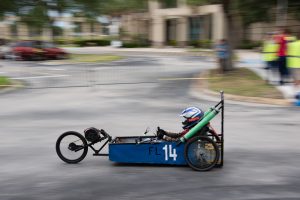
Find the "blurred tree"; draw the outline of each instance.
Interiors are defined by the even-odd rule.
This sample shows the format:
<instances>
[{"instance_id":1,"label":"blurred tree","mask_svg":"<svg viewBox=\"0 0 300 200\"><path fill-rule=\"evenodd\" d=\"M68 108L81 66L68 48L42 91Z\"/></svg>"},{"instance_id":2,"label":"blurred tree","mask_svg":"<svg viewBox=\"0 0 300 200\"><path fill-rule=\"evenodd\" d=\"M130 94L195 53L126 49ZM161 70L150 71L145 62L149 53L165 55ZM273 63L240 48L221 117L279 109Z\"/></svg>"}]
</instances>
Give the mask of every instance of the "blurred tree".
<instances>
[{"instance_id":1,"label":"blurred tree","mask_svg":"<svg viewBox=\"0 0 300 200\"><path fill-rule=\"evenodd\" d=\"M85 0L75 0L80 9L81 10L89 17L97 17L97 16L105 14L113 16L119 16L126 13L134 11L134 12L145 11L147 8L148 1L146 0L108 0L110 1L104 0L89 0L91 1Z\"/></svg>"},{"instance_id":2,"label":"blurred tree","mask_svg":"<svg viewBox=\"0 0 300 200\"><path fill-rule=\"evenodd\" d=\"M10 12L14 13L16 9L15 2L17 0L1 0L0 7L0 18L1 20L6 13L10 13Z\"/></svg>"},{"instance_id":3,"label":"blurred tree","mask_svg":"<svg viewBox=\"0 0 300 200\"><path fill-rule=\"evenodd\" d=\"M233 48L239 43L246 39L246 33L247 29L252 23L259 22L268 22L272 20L274 16L274 13L271 13L272 8L276 8L277 0L234 0L186 0L191 5L197 5L197 6L201 5L219 3L217 4L222 4L225 15L226 21L226 34L224 34L228 36L228 42L231 48ZM239 39L238 34L239 30L243 31L243 35L240 41L236 41ZM228 70L233 69L232 57L229 62L229 66ZM299 0L288 0L291 1L298 1L298 5L300 9ZM232 55L232 49L230 49L230 55ZM239 24L239 20L243 21ZM300 13L299 16L300 19Z\"/></svg>"},{"instance_id":4,"label":"blurred tree","mask_svg":"<svg viewBox=\"0 0 300 200\"><path fill-rule=\"evenodd\" d=\"M5 13L11 13L16 15L20 17L22 22L26 24L32 29L36 30L36 32L41 32L42 29L46 27L51 29L53 34L57 28L54 24L54 20L49 13L58 13L55 15L59 15L65 12L70 13L76 14L88 18L90 23L94 23L97 17L104 14L116 16L120 16L122 14L133 11L143 11L147 9L148 0L81 0L1 0L0 7L0 17L3 17Z\"/></svg>"},{"instance_id":5,"label":"blurred tree","mask_svg":"<svg viewBox=\"0 0 300 200\"><path fill-rule=\"evenodd\" d=\"M259 22L271 22L275 17L275 11L271 8L275 8L277 1L278 0L263 0L265 1L257 0L247 0L239 1L237 0L236 9L238 11L238 15L241 17L242 21L242 29L244 34L243 35L241 43L242 42L248 39L246 30L247 31L249 26L254 23Z\"/></svg>"},{"instance_id":6,"label":"blurred tree","mask_svg":"<svg viewBox=\"0 0 300 200\"><path fill-rule=\"evenodd\" d=\"M75 0L1 0L0 7L0 19L6 14L12 14L20 17L21 21L28 25L32 29L36 32L41 32L42 28L46 27L51 29L53 33L54 19L50 16L49 12L55 12L59 14L57 15L64 13L62 12L73 10L76 4Z\"/></svg>"},{"instance_id":7,"label":"blurred tree","mask_svg":"<svg viewBox=\"0 0 300 200\"><path fill-rule=\"evenodd\" d=\"M25 23L32 29L36 30L36 32L41 33L42 29L46 26L48 26L51 22L50 18L48 15L48 10L47 3L43 1L39 1L36 5L28 7L26 8L29 10L25 11L21 11L19 14L20 18L21 16L21 21ZM27 7L23 7L21 8L25 8Z\"/></svg>"},{"instance_id":8,"label":"blurred tree","mask_svg":"<svg viewBox=\"0 0 300 200\"><path fill-rule=\"evenodd\" d=\"M236 4L235 0L187 0L187 3L193 6L197 6L209 4L213 4L217 3L222 5L224 14L225 16L225 35L227 35L227 39L229 47L229 57L228 62L226 66L226 69L222 69L223 72L232 70L234 69L233 56L233 49L235 45L235 37L234 17L234 9ZM225 65L221 66L219 67L225 67Z\"/></svg>"},{"instance_id":9,"label":"blurred tree","mask_svg":"<svg viewBox=\"0 0 300 200\"><path fill-rule=\"evenodd\" d=\"M292 13L290 14L295 17L298 20L300 20L300 1L298 0L289 0L288 3L288 13Z\"/></svg>"}]
</instances>

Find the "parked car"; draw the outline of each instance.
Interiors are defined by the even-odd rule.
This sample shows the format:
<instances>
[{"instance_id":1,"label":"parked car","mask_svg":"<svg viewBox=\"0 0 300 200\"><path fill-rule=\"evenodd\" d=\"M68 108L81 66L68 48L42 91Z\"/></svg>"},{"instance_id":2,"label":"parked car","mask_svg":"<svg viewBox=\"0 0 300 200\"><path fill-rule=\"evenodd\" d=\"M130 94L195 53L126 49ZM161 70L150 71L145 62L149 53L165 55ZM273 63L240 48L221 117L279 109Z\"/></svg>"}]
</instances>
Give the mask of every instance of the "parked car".
<instances>
[{"instance_id":1,"label":"parked car","mask_svg":"<svg viewBox=\"0 0 300 200\"><path fill-rule=\"evenodd\" d=\"M4 55L9 51L9 47L8 42L4 39L0 39L0 59L4 59L6 57Z\"/></svg>"},{"instance_id":2,"label":"parked car","mask_svg":"<svg viewBox=\"0 0 300 200\"><path fill-rule=\"evenodd\" d=\"M44 50L40 47L36 41L21 41L19 42L13 43L8 46L5 50L4 53L4 57L5 59L22 60L40 60L44 58L43 53L44 55Z\"/></svg>"},{"instance_id":3,"label":"parked car","mask_svg":"<svg viewBox=\"0 0 300 200\"><path fill-rule=\"evenodd\" d=\"M35 60L54 59L61 59L66 58L69 56L68 55L63 49L56 47L53 43L49 42L33 40L29 40L31 41L22 41L14 43L8 46L4 49L2 54L5 59L22 60Z\"/></svg>"},{"instance_id":4,"label":"parked car","mask_svg":"<svg viewBox=\"0 0 300 200\"><path fill-rule=\"evenodd\" d=\"M59 48L52 43L50 42L41 42L41 48L43 49L44 53L45 60L46 59L64 59L68 58L68 53L63 50L64 49Z\"/></svg>"}]
</instances>

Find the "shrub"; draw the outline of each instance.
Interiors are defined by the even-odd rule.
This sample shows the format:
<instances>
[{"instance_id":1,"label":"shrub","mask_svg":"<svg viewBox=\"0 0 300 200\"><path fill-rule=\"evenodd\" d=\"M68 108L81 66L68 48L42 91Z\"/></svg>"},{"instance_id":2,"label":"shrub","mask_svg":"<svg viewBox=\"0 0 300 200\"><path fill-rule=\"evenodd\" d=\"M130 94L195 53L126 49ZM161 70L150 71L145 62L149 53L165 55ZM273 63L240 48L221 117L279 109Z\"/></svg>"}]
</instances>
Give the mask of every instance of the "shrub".
<instances>
[{"instance_id":1,"label":"shrub","mask_svg":"<svg viewBox=\"0 0 300 200\"><path fill-rule=\"evenodd\" d=\"M147 43L133 42L124 42L122 45L123 48L136 48L145 47L149 47L150 45L151 44Z\"/></svg>"},{"instance_id":2,"label":"shrub","mask_svg":"<svg viewBox=\"0 0 300 200\"><path fill-rule=\"evenodd\" d=\"M177 46L177 41L175 40L171 40L167 42L167 45L172 46Z\"/></svg>"},{"instance_id":3,"label":"shrub","mask_svg":"<svg viewBox=\"0 0 300 200\"><path fill-rule=\"evenodd\" d=\"M255 41L245 40L241 42L237 47L239 49L251 49L259 47L262 45L262 42L258 41Z\"/></svg>"},{"instance_id":4,"label":"shrub","mask_svg":"<svg viewBox=\"0 0 300 200\"><path fill-rule=\"evenodd\" d=\"M193 41L189 41L188 44L190 46L192 46L198 48L212 48L212 41L210 40L191 40Z\"/></svg>"},{"instance_id":5,"label":"shrub","mask_svg":"<svg viewBox=\"0 0 300 200\"><path fill-rule=\"evenodd\" d=\"M81 47L88 46L109 46L111 41L110 40L98 39L77 39L79 40L75 40L74 43L75 44Z\"/></svg>"},{"instance_id":6,"label":"shrub","mask_svg":"<svg viewBox=\"0 0 300 200\"><path fill-rule=\"evenodd\" d=\"M147 47L151 46L151 42L147 37L147 35L141 34L133 35L129 35L128 33L128 40L122 41L123 42L122 47L125 48L134 48Z\"/></svg>"},{"instance_id":7,"label":"shrub","mask_svg":"<svg viewBox=\"0 0 300 200\"><path fill-rule=\"evenodd\" d=\"M55 38L53 41L54 43L58 45L62 45L71 43L71 41L66 39L59 38Z\"/></svg>"}]
</instances>

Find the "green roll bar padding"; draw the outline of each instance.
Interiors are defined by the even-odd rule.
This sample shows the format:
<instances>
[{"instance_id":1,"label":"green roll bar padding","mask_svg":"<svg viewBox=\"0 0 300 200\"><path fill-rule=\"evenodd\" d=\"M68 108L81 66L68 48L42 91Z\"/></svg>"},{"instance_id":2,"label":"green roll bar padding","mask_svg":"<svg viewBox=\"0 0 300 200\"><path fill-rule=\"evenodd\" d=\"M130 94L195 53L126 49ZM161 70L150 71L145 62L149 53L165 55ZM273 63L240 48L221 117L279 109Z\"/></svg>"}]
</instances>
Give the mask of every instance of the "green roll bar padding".
<instances>
[{"instance_id":1,"label":"green roll bar padding","mask_svg":"<svg viewBox=\"0 0 300 200\"><path fill-rule=\"evenodd\" d=\"M209 110L207 110L204 114L203 119L205 117L215 109L211 108L213 107L209 108Z\"/></svg>"},{"instance_id":2,"label":"green roll bar padding","mask_svg":"<svg viewBox=\"0 0 300 200\"><path fill-rule=\"evenodd\" d=\"M210 120L214 118L219 112L218 110L211 108L206 115L204 115L203 119L186 134L182 137L180 139L181 142L184 142L192 137L202 128L210 122Z\"/></svg>"}]
</instances>

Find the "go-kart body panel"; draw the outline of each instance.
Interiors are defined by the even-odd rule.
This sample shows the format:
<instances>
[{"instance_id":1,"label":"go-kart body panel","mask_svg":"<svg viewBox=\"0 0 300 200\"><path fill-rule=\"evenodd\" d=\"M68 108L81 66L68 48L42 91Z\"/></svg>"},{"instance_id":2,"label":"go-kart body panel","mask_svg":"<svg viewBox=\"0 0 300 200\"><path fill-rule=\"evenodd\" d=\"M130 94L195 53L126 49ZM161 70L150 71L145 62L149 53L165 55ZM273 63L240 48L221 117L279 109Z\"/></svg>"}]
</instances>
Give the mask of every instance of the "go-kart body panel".
<instances>
[{"instance_id":1,"label":"go-kart body panel","mask_svg":"<svg viewBox=\"0 0 300 200\"><path fill-rule=\"evenodd\" d=\"M184 144L176 145L176 142L158 141L151 141L152 137L118 137L118 143L109 143L109 160L114 162L123 163L128 163L151 164L157 164L178 165L187 165L184 155Z\"/></svg>"}]
</instances>

